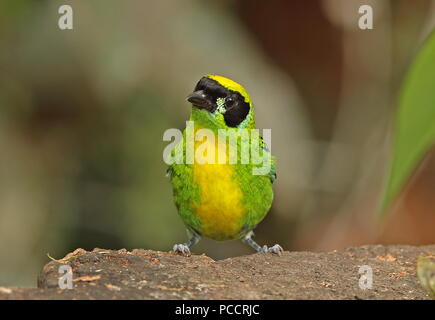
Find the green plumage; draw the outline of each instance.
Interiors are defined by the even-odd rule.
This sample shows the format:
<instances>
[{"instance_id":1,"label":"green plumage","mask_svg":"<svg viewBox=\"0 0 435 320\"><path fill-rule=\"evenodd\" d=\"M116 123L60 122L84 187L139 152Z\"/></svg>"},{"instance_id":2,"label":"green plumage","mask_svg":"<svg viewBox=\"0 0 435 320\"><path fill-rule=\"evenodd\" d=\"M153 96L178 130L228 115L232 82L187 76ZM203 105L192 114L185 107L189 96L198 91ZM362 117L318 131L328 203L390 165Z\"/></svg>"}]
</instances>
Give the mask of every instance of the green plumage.
<instances>
[{"instance_id":1,"label":"green plumage","mask_svg":"<svg viewBox=\"0 0 435 320\"><path fill-rule=\"evenodd\" d=\"M265 159L269 162L270 170L266 173L262 175L253 175L253 168L260 168L263 164L255 164L253 163L241 164L242 154L242 145L247 136L243 136L237 139L237 163L232 165L234 169L234 174L232 178L242 192L241 204L245 210L245 214L239 217L238 226L232 234L228 235L226 234L221 237L214 235L213 238L217 240L225 240L241 238L254 228L265 216L269 210L273 200L273 195L272 184L276 177L275 170L275 160L265 147L261 137L257 142L260 156L267 155ZM171 181L173 186L174 200L180 216L187 227L199 234L205 233L203 228L204 222L197 216L196 209L202 202L201 187L195 182L194 177L195 165L189 164L174 164L169 167ZM223 115L219 113L212 113L203 109L192 108L192 111L190 120L195 122L195 127L207 128L214 132L217 138L219 129L231 129L226 124ZM254 111L251 105L251 110L245 120L244 127L233 128L229 131L229 135L237 135L242 129L255 129ZM173 152L173 157L182 147L183 159L186 160L186 137L187 133L185 129L183 136L183 141L179 143ZM213 181L213 177L210 177L209 183L214 184L219 183L219 181ZM232 192L232 190L226 190L226 192Z\"/></svg>"}]
</instances>

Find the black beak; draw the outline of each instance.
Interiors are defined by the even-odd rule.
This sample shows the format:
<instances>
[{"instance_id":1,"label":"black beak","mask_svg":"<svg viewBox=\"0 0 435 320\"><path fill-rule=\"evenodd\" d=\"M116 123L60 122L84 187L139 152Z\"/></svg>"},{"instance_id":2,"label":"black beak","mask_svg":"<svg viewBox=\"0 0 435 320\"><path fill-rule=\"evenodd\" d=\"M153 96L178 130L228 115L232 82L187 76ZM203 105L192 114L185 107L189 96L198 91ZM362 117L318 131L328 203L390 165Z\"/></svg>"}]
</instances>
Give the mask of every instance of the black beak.
<instances>
[{"instance_id":1,"label":"black beak","mask_svg":"<svg viewBox=\"0 0 435 320\"><path fill-rule=\"evenodd\" d=\"M210 111L211 107L212 107L209 101L208 97L203 90L199 90L194 92L187 96L186 100L194 105L196 108L201 109L205 109Z\"/></svg>"}]
</instances>

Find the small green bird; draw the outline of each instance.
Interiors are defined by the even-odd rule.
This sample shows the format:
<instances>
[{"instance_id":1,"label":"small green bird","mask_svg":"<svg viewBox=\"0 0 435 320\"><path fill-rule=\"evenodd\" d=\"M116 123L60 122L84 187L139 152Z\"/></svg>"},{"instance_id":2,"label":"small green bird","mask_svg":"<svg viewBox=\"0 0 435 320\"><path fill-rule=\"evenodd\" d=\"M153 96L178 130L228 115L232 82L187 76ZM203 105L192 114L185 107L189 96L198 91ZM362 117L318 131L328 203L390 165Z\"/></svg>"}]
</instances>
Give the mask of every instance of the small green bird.
<instances>
[{"instance_id":1,"label":"small green bird","mask_svg":"<svg viewBox=\"0 0 435 320\"><path fill-rule=\"evenodd\" d=\"M236 139L230 140L209 139L204 142L195 140L192 144L196 155L202 151L207 159L218 159L217 154L225 154L224 162L207 162L195 160L191 163L176 163L169 165L168 174L172 182L174 199L179 214L186 226L190 238L186 243L174 245L173 250L189 256L190 247L198 242L202 236L220 241L227 240L240 239L258 251L280 254L284 250L277 244L271 247L259 246L252 238L254 229L263 219L270 209L273 199L272 184L276 178L275 161L264 144L262 138L255 140L252 133L249 140L241 134L242 130L251 132L256 128L253 105L248 94L241 85L230 79L215 75L206 75L200 79L193 92L186 98L192 105L190 120L193 124L194 136L202 129L206 129L218 136L220 131L225 130ZM242 145L247 141L255 147L268 163L268 171L261 174L254 174L255 170L265 164L242 161L247 152L254 150L252 145L247 149ZM189 143L187 127L182 139L173 151L172 156L181 148L185 160ZM237 146L237 162L230 162L230 152L223 152L232 146Z\"/></svg>"}]
</instances>

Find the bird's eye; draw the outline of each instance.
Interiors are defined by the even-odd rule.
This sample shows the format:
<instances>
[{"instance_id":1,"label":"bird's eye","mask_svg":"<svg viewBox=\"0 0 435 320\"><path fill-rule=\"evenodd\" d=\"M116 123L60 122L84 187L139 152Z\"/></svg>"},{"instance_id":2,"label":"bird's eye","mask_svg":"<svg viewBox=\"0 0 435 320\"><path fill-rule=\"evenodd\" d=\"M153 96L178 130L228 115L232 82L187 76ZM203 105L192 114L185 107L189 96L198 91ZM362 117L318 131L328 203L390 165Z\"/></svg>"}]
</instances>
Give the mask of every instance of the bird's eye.
<instances>
[{"instance_id":1,"label":"bird's eye","mask_svg":"<svg viewBox=\"0 0 435 320\"><path fill-rule=\"evenodd\" d=\"M227 97L229 98L226 98L225 102L227 109L232 107L233 106L235 101L234 100L232 97Z\"/></svg>"}]
</instances>

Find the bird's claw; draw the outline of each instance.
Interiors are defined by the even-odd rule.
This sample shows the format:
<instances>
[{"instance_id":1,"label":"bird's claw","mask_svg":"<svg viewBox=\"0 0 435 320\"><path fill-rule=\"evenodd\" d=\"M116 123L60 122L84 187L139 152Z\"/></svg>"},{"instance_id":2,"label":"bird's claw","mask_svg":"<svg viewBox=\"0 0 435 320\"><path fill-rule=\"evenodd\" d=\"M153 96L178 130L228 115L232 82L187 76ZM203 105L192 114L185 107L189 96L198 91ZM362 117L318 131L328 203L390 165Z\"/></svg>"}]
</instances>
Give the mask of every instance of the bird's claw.
<instances>
[{"instance_id":1,"label":"bird's claw","mask_svg":"<svg viewBox=\"0 0 435 320\"><path fill-rule=\"evenodd\" d=\"M179 253L185 256L190 256L191 254L190 250L188 246L184 244L176 244L173 246L173 250L175 253Z\"/></svg>"},{"instance_id":2,"label":"bird's claw","mask_svg":"<svg viewBox=\"0 0 435 320\"><path fill-rule=\"evenodd\" d=\"M284 251L282 247L280 245L276 244L273 246L268 248L265 244L262 249L262 253L271 253L276 254L280 256L283 252Z\"/></svg>"}]
</instances>

